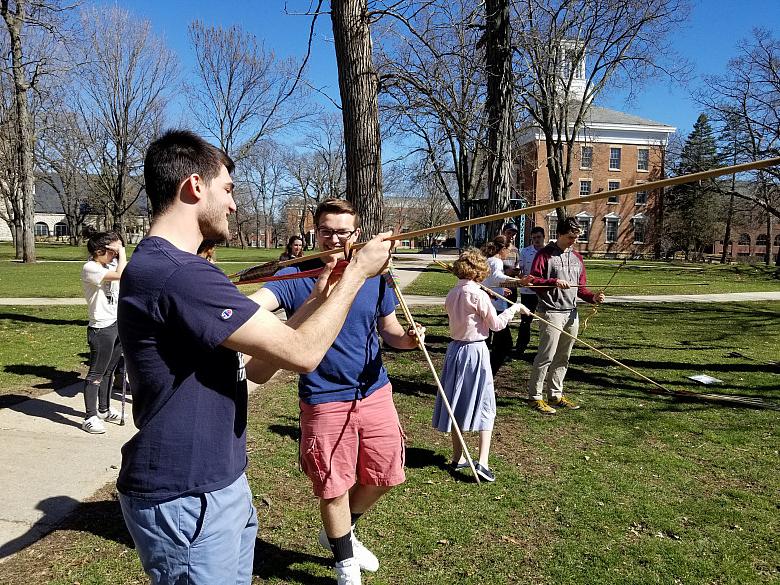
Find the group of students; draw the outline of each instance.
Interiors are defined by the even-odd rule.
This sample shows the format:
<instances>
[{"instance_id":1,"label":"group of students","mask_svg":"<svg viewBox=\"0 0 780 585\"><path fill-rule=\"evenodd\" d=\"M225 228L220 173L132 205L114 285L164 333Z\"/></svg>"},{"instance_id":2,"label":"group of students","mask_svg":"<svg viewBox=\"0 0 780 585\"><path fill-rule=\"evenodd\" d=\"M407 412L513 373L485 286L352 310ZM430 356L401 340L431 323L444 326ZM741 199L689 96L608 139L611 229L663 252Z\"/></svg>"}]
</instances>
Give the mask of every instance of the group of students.
<instances>
[{"instance_id":1,"label":"group of students","mask_svg":"<svg viewBox=\"0 0 780 585\"><path fill-rule=\"evenodd\" d=\"M243 295L209 259L214 248L199 250L204 241L217 242L229 237L228 216L236 211L232 182L233 161L223 152L187 130L171 130L150 144L144 162L145 186L153 217L151 228L128 264L121 241L113 234L91 246L90 285L99 288L116 315L113 326L121 342L133 398L133 419L138 431L123 447L117 490L123 515L144 569L153 584L251 583L258 521L246 475L247 380L263 384L280 368L299 372L300 462L318 501L322 527L316 540L333 555L335 574L339 585L360 585L362 571L377 571L380 560L355 536L355 525L387 491L404 481L405 438L392 397L392 387L381 357L380 342L400 350L414 349L426 331L419 323L406 329L397 321L395 293L382 276L391 256L390 232L374 236L346 262L314 259L281 269L282 276L307 271L305 278L273 281L250 296ZM469 249L454 264L460 280L446 300L453 340L447 352L443 377L462 429L481 431L478 473L487 480L495 479L487 460L496 404L485 341L488 330L501 331L517 312L528 318L532 313L519 302L498 311L477 284L489 275L488 259ZM326 200L319 205L313 217L318 248L334 252L360 237L360 217L345 200ZM116 416L103 397L103 357L109 335L90 334L95 338L85 397L91 428ZM565 293L572 282L585 282L571 265L576 257L562 248L534 259L533 282L553 282L556 291ZM569 297L540 294L542 310L565 312ZM432 422L441 431L450 431L450 422L437 401ZM288 255L299 255L300 240L288 242ZM464 465L458 445L454 442L454 466ZM284 323L271 313L280 307L288 313ZM92 413L90 402L95 392L101 397ZM91 329L105 328L103 322L89 320ZM111 356L120 345L114 336Z\"/></svg>"},{"instance_id":2,"label":"group of students","mask_svg":"<svg viewBox=\"0 0 780 585\"><path fill-rule=\"evenodd\" d=\"M539 344L528 386L529 404L542 414L556 414L556 408L579 409L578 405L563 394L563 385L572 348L579 329L577 297L592 304L604 302L604 292L594 293L587 288L585 267L581 255L572 247L581 233L581 227L575 218L568 218L558 223L555 240L544 246L544 229L536 226L531 233L531 245L519 252L514 248L515 261L508 261L514 247L512 243L517 231L513 223L505 225L502 234L484 246L481 251L470 249L463 252L452 267L459 283L448 293L445 302L452 342L448 346L441 378L445 395L449 401L460 430L479 432L479 454L475 469L480 478L490 482L496 479L488 463L492 432L496 415L494 376L513 346L508 324L518 314L522 315L516 350L522 354L530 341L530 327L536 310L541 318L539 328ZM451 432L452 423L444 409L443 398L436 397L432 426L443 432ZM468 466L458 438L452 432L453 468L459 470ZM507 302L512 290L507 286L521 286L520 302ZM492 331L492 347L490 352L486 343ZM548 400L543 399L546 388Z\"/></svg>"}]
</instances>

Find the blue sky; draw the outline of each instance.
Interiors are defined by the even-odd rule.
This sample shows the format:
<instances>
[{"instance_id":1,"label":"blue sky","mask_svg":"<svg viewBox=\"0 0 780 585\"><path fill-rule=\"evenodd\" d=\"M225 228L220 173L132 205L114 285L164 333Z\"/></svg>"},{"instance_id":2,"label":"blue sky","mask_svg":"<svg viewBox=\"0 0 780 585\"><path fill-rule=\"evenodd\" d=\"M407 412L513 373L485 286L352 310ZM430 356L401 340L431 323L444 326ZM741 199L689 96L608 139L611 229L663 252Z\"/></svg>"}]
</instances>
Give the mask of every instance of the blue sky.
<instances>
[{"instance_id":1,"label":"blue sky","mask_svg":"<svg viewBox=\"0 0 780 585\"><path fill-rule=\"evenodd\" d=\"M699 107L689 95L699 84L699 76L724 72L729 59L736 55L736 46L740 39L749 36L753 27L762 26L769 28L775 36L780 36L780 0L694 0L690 21L674 36L673 45L676 51L690 60L694 68L694 75L686 86L663 83L645 87L634 101L627 104L621 95L599 100L602 105L672 125L685 134L689 132L699 112ZM187 36L187 26L191 20L201 19L210 24L232 25L239 24L251 32L282 56L303 56L311 17L284 13L285 3L290 13L306 11L311 4L307 0L219 0L133 0L119 3L136 14L150 19L155 29L179 56L186 71L191 62ZM315 84L334 98L339 98L334 51L330 36L330 22L328 14L319 18L309 73Z\"/></svg>"}]
</instances>

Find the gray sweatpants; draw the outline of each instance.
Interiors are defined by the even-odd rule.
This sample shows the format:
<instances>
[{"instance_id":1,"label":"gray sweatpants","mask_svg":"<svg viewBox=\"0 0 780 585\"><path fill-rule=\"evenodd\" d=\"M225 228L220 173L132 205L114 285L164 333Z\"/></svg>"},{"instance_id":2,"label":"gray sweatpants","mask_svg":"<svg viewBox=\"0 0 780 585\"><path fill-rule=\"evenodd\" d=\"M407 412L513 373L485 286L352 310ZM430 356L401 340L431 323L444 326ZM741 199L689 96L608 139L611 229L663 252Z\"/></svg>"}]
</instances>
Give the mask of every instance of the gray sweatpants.
<instances>
[{"instance_id":1,"label":"gray sweatpants","mask_svg":"<svg viewBox=\"0 0 780 585\"><path fill-rule=\"evenodd\" d=\"M529 398L533 400L542 400L545 386L550 400L555 400L561 397L563 393L563 383L568 367L570 354L574 344L574 340L544 323L539 322L539 346L529 381ZM552 311L539 313L540 317L576 337L578 333L579 323L577 308L567 312L556 312Z\"/></svg>"}]
</instances>

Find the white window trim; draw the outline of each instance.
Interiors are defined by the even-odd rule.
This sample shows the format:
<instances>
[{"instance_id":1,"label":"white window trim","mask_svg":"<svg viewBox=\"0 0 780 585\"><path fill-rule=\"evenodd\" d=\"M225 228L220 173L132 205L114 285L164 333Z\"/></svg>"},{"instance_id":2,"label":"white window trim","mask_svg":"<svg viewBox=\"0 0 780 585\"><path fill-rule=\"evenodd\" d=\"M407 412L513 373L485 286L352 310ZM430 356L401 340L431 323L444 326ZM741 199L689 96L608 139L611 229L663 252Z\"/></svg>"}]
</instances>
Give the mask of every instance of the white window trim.
<instances>
[{"instance_id":1,"label":"white window trim","mask_svg":"<svg viewBox=\"0 0 780 585\"><path fill-rule=\"evenodd\" d=\"M614 190L620 189L620 184L621 184L620 180L608 180L608 189L607 187L608 192ZM614 201L610 201L608 196L606 203L609 205L618 205L619 203L619 197L618 199ZM618 185L616 189L610 189L609 184L612 183L617 183L617 186Z\"/></svg>"},{"instance_id":2,"label":"white window trim","mask_svg":"<svg viewBox=\"0 0 780 585\"><path fill-rule=\"evenodd\" d=\"M580 170L592 170L593 166L593 157L594 153L593 146L587 145L581 145L580 150ZM591 154L591 164L587 167L583 166L583 162L584 158L582 154L584 148L590 148Z\"/></svg>"},{"instance_id":3,"label":"white window trim","mask_svg":"<svg viewBox=\"0 0 780 585\"><path fill-rule=\"evenodd\" d=\"M620 171L622 166L622 147L618 146L610 146L609 158L608 163L610 171ZM616 168L611 166L612 164L612 158L611 154L613 149L620 150L620 166Z\"/></svg>"},{"instance_id":4,"label":"white window trim","mask_svg":"<svg viewBox=\"0 0 780 585\"><path fill-rule=\"evenodd\" d=\"M649 157L650 148L638 147L637 150L637 172L649 173L650 164ZM646 169L640 169L639 166L639 151L643 151L647 152L647 164L648 168Z\"/></svg>"},{"instance_id":5,"label":"white window trim","mask_svg":"<svg viewBox=\"0 0 780 585\"><path fill-rule=\"evenodd\" d=\"M580 240L578 236L576 243L590 243L590 237L592 229L593 215L587 212L583 211L575 215L578 220L587 219L588 221L588 229L587 231L588 239L584 240Z\"/></svg>"},{"instance_id":6,"label":"white window trim","mask_svg":"<svg viewBox=\"0 0 780 585\"><path fill-rule=\"evenodd\" d=\"M582 195L581 183L586 182L590 184L590 189L587 195L589 195L593 194L592 184L593 180L589 178L581 178L580 180L579 178L580 186L578 193L581 198L585 195Z\"/></svg>"},{"instance_id":7,"label":"white window trim","mask_svg":"<svg viewBox=\"0 0 780 585\"><path fill-rule=\"evenodd\" d=\"M610 213L604 216L603 220L605 223L605 231L604 229L605 236L605 243L609 244L617 242L619 235L617 231L619 227L620 223L620 215L614 212L610 212ZM612 240L607 239L608 233L608 223L614 220L616 228L616 238Z\"/></svg>"},{"instance_id":8,"label":"white window trim","mask_svg":"<svg viewBox=\"0 0 780 585\"><path fill-rule=\"evenodd\" d=\"M645 190L644 189L645 197L645 202L642 203L637 201L636 198L640 191L635 192L635 206L643 206L647 205L647 201L649 198L649 191ZM643 181L642 183L637 183L637 186L642 185L644 185Z\"/></svg>"},{"instance_id":9,"label":"white window trim","mask_svg":"<svg viewBox=\"0 0 780 585\"><path fill-rule=\"evenodd\" d=\"M643 221L645 232L647 227L646 220L646 216L640 212L631 217L631 222L633 223L637 220ZM633 244L646 244L645 240L638 240L634 239ZM634 234L636 233L634 229Z\"/></svg>"}]
</instances>

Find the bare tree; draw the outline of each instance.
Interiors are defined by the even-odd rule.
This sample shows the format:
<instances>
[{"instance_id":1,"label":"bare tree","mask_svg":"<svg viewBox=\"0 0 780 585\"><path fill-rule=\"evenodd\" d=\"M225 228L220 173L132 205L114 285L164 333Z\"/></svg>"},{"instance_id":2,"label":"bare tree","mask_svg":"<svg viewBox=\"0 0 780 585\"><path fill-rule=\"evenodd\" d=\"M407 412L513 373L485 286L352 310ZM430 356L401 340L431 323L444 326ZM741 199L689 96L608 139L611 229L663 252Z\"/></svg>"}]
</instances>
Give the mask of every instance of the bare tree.
<instances>
[{"instance_id":1,"label":"bare tree","mask_svg":"<svg viewBox=\"0 0 780 585\"><path fill-rule=\"evenodd\" d=\"M733 152L733 161L741 162L780 155L780 40L774 38L770 32L764 29L755 29L751 38L740 42L738 56L730 60L725 75L706 77L706 89L699 94L699 100L708 107L722 127L734 135L730 147ZM751 174L760 188L751 190L734 190L734 196L746 199L759 206L767 213L780 218L780 169L768 168Z\"/></svg>"},{"instance_id":2,"label":"bare tree","mask_svg":"<svg viewBox=\"0 0 780 585\"><path fill-rule=\"evenodd\" d=\"M0 217L9 227L15 247L17 259L21 259L23 248L23 231L22 220L23 216L21 190L18 185L19 171L16 132L13 83L10 77L3 74L0 78L0 196L2 203L0 210Z\"/></svg>"},{"instance_id":3,"label":"bare tree","mask_svg":"<svg viewBox=\"0 0 780 585\"><path fill-rule=\"evenodd\" d=\"M378 75L373 65L370 26L370 15L366 0L331 0L331 17L336 55L346 150L347 199L353 204L362 219L365 237L373 235L384 229L382 204L383 198L381 144L378 110Z\"/></svg>"},{"instance_id":4,"label":"bare tree","mask_svg":"<svg viewBox=\"0 0 780 585\"><path fill-rule=\"evenodd\" d=\"M408 3L405 11L397 5L384 34L379 59L382 76L382 108L392 131L403 134L404 144L412 143L412 154L421 153L426 160L426 167L437 182L439 191L448 201L459 219L468 218L470 201L482 197L485 188L487 155L486 110L486 78L476 48L483 31L483 16L478 6L465 0Z\"/></svg>"},{"instance_id":5,"label":"bare tree","mask_svg":"<svg viewBox=\"0 0 780 585\"><path fill-rule=\"evenodd\" d=\"M565 200L569 193L575 142L581 138L587 112L591 102L607 88L624 88L631 94L650 76L661 73L681 75L685 64L669 47L670 32L688 16L687 0L658 0L654 2L643 0L513 0L517 90L516 95L521 107L541 130L546 144L546 164L549 175L553 201ZM557 208L559 219L565 218L565 208Z\"/></svg>"},{"instance_id":6,"label":"bare tree","mask_svg":"<svg viewBox=\"0 0 780 585\"><path fill-rule=\"evenodd\" d=\"M343 198L346 193L346 169L345 146L341 122L337 114L322 113L309 125L301 147L303 151L309 153L312 187L316 195L316 200L320 201L327 198Z\"/></svg>"},{"instance_id":7,"label":"bare tree","mask_svg":"<svg viewBox=\"0 0 780 585\"><path fill-rule=\"evenodd\" d=\"M61 101L58 107L50 109L44 118L36 150L36 157L41 173L41 180L49 185L56 192L62 206L68 228L69 240L70 245L79 245L81 239L86 217L89 212L86 171L90 165L85 146L88 142L80 122L80 117L74 112L68 110Z\"/></svg>"},{"instance_id":8,"label":"bare tree","mask_svg":"<svg viewBox=\"0 0 780 585\"><path fill-rule=\"evenodd\" d=\"M262 243L263 247L272 247L277 240L276 227L276 220L286 193L284 182L286 174L281 154L282 147L268 139L256 143L246 155L240 168L242 182L245 182L250 193L249 203L254 215L254 239L257 246L261 245L261 227L264 237Z\"/></svg>"},{"instance_id":9,"label":"bare tree","mask_svg":"<svg viewBox=\"0 0 780 585\"><path fill-rule=\"evenodd\" d=\"M217 141L220 147L238 162L259 141L306 118L310 109L301 106L303 86L301 82L305 62L279 58L273 51L268 51L256 37L237 24L228 28L209 26L200 21L194 21L189 28L190 42L195 55L197 83L186 85L191 112L203 129Z\"/></svg>"},{"instance_id":10,"label":"bare tree","mask_svg":"<svg viewBox=\"0 0 780 585\"><path fill-rule=\"evenodd\" d=\"M7 68L10 72L13 90L13 116L8 127L15 147L16 168L11 197L16 200L14 204L17 257L26 262L35 262L34 215L34 160L35 126L31 111L31 95L59 57L53 47L58 41L62 16L70 7L58 0L43 1L21 0L0 0L0 12L5 24L10 60Z\"/></svg>"},{"instance_id":11,"label":"bare tree","mask_svg":"<svg viewBox=\"0 0 780 585\"><path fill-rule=\"evenodd\" d=\"M79 61L84 64L78 68L80 81L75 100L93 148L89 149L91 170L97 180L99 197L103 202L112 227L124 237L126 229L126 213L137 200L142 190L141 173L143 154L148 143L160 130L171 90L177 78L177 60L162 40L154 35L149 21L136 19L117 5L83 11L81 22L85 40L80 48Z\"/></svg>"}]
</instances>

